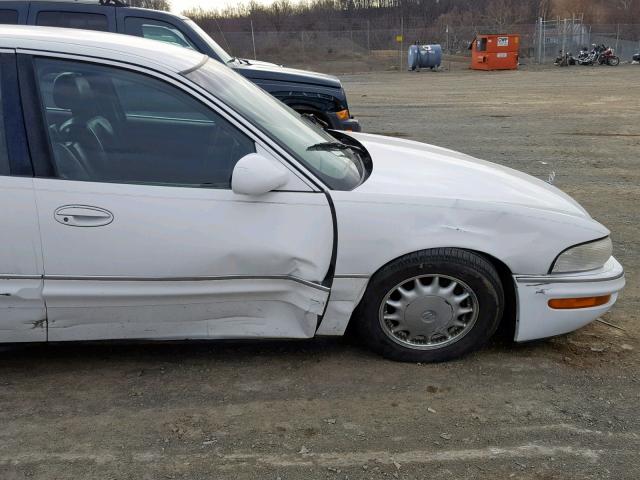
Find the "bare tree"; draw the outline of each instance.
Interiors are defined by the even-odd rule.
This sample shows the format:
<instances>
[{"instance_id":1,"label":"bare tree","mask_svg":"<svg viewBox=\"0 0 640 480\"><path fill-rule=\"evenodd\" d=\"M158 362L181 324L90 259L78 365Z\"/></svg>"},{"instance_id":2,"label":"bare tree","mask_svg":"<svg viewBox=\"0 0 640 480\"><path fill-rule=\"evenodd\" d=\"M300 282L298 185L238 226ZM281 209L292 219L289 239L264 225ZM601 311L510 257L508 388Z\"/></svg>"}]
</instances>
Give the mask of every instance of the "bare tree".
<instances>
[{"instance_id":1,"label":"bare tree","mask_svg":"<svg viewBox=\"0 0 640 480\"><path fill-rule=\"evenodd\" d=\"M276 0L271 7L272 16L272 20L274 27L276 31L280 31L286 19L290 17L294 13L294 9L290 1L291 0Z\"/></svg>"},{"instance_id":2,"label":"bare tree","mask_svg":"<svg viewBox=\"0 0 640 480\"><path fill-rule=\"evenodd\" d=\"M167 0L128 0L126 3L133 7L147 8L152 9L158 10L169 11L170 9L170 2Z\"/></svg>"},{"instance_id":3,"label":"bare tree","mask_svg":"<svg viewBox=\"0 0 640 480\"><path fill-rule=\"evenodd\" d=\"M529 8L525 2L514 0L490 0L487 4L484 15L485 21L490 25L492 25L499 29L504 29L505 27L525 21L529 16Z\"/></svg>"}]
</instances>

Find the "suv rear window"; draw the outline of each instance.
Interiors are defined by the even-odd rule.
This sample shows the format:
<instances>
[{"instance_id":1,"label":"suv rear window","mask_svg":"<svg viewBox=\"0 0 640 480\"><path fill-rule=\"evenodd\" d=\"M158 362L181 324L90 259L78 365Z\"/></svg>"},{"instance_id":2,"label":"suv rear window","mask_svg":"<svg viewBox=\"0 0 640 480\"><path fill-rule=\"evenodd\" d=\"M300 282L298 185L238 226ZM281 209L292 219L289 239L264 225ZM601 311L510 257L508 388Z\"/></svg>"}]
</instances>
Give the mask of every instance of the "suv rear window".
<instances>
[{"instance_id":1,"label":"suv rear window","mask_svg":"<svg viewBox=\"0 0 640 480\"><path fill-rule=\"evenodd\" d=\"M73 28L102 31L109 31L107 17L101 14L83 13L64 11L43 11L38 13L36 24L40 26L46 26L68 28Z\"/></svg>"},{"instance_id":2,"label":"suv rear window","mask_svg":"<svg viewBox=\"0 0 640 480\"><path fill-rule=\"evenodd\" d=\"M16 10L4 9L0 9L0 24L17 24L18 20L18 13Z\"/></svg>"},{"instance_id":3,"label":"suv rear window","mask_svg":"<svg viewBox=\"0 0 640 480\"><path fill-rule=\"evenodd\" d=\"M144 18L136 17L127 17L125 20L125 33L127 34L165 42L186 48L196 50L193 44L178 28L171 24L166 22Z\"/></svg>"}]
</instances>

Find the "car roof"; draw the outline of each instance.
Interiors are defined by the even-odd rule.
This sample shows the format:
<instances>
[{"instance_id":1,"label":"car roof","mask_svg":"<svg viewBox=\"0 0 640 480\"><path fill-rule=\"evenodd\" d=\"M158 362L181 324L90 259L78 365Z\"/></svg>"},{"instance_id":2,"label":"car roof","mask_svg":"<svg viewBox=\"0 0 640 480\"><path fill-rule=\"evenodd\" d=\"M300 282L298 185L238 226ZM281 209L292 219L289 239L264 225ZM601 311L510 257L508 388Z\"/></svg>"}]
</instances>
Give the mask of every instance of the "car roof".
<instances>
[{"instance_id":1,"label":"car roof","mask_svg":"<svg viewBox=\"0 0 640 480\"><path fill-rule=\"evenodd\" d=\"M207 57L201 53L182 47L171 45L167 43L128 35L88 30L33 26L0 25L0 48L10 49L35 50L59 53L81 55L132 63L153 68L159 67L176 72L181 72L192 68L205 61Z\"/></svg>"},{"instance_id":2,"label":"car roof","mask_svg":"<svg viewBox=\"0 0 640 480\"><path fill-rule=\"evenodd\" d=\"M116 6L113 4L109 5L105 4L101 4L99 0L0 0L0 4L9 2L16 3L48 3L71 4L88 4L93 5Z\"/></svg>"},{"instance_id":3,"label":"car roof","mask_svg":"<svg viewBox=\"0 0 640 480\"><path fill-rule=\"evenodd\" d=\"M95 5L123 9L128 11L132 10L146 12L152 12L157 15L157 14L174 17L184 20L189 19L186 16L168 11L141 7L131 6L124 1L120 4L108 3L100 3L100 0L0 0L0 7L3 3L7 3L11 2L13 4L20 3L29 4L33 3L44 4L54 4L64 5L67 7L70 5L78 5L77 11L82 11L82 5Z\"/></svg>"}]
</instances>

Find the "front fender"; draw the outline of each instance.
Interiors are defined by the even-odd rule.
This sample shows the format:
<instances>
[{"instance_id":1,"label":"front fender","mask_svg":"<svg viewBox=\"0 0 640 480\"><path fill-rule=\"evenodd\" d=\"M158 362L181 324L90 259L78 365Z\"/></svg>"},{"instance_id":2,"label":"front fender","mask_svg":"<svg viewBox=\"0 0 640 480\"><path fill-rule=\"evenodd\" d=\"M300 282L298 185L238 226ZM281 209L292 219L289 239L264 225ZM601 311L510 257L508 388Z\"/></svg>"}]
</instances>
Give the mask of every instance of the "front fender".
<instances>
[{"instance_id":1,"label":"front fender","mask_svg":"<svg viewBox=\"0 0 640 480\"><path fill-rule=\"evenodd\" d=\"M343 275L371 275L388 262L403 255L428 248L453 247L478 251L491 255L506 264L513 274L546 274L556 256L563 250L573 245L603 237L610 233L606 228L589 217L514 205L441 198L427 199L361 193L353 192L331 192L336 208L339 240L336 273Z\"/></svg>"}]
</instances>

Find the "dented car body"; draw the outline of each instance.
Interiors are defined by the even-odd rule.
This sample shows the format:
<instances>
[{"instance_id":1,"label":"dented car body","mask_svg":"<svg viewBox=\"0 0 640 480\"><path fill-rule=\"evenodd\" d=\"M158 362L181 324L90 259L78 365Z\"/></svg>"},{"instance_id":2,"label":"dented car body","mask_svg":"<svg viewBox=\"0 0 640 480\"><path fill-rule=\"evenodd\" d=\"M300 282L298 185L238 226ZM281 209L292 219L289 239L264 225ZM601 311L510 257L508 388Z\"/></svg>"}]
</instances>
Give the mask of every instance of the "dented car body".
<instances>
[{"instance_id":1,"label":"dented car body","mask_svg":"<svg viewBox=\"0 0 640 480\"><path fill-rule=\"evenodd\" d=\"M329 135L226 68L194 52L164 45L159 56L157 43L110 34L30 27L0 28L1 90L7 142L5 171L0 176L0 213L5 248L0 251L0 342L124 339L267 338L310 338L316 335L343 335L356 311L380 300L374 290L388 268L404 258L408 275L393 273L397 289L381 296L380 327L392 346L430 353L472 337L474 329L482 328L484 309L496 321L515 321L517 341L556 335L580 328L611 308L624 284L623 267L610 255L609 231L560 190L525 174L442 148L410 141L357 133ZM406 258L415 255L457 255L501 274L497 306L489 307L481 287L474 288L473 272L425 271L415 277ZM403 277L417 284L408 294ZM405 292L410 301L397 300L396 291ZM431 262L422 260L414 268L422 269Z\"/></svg>"}]
</instances>

